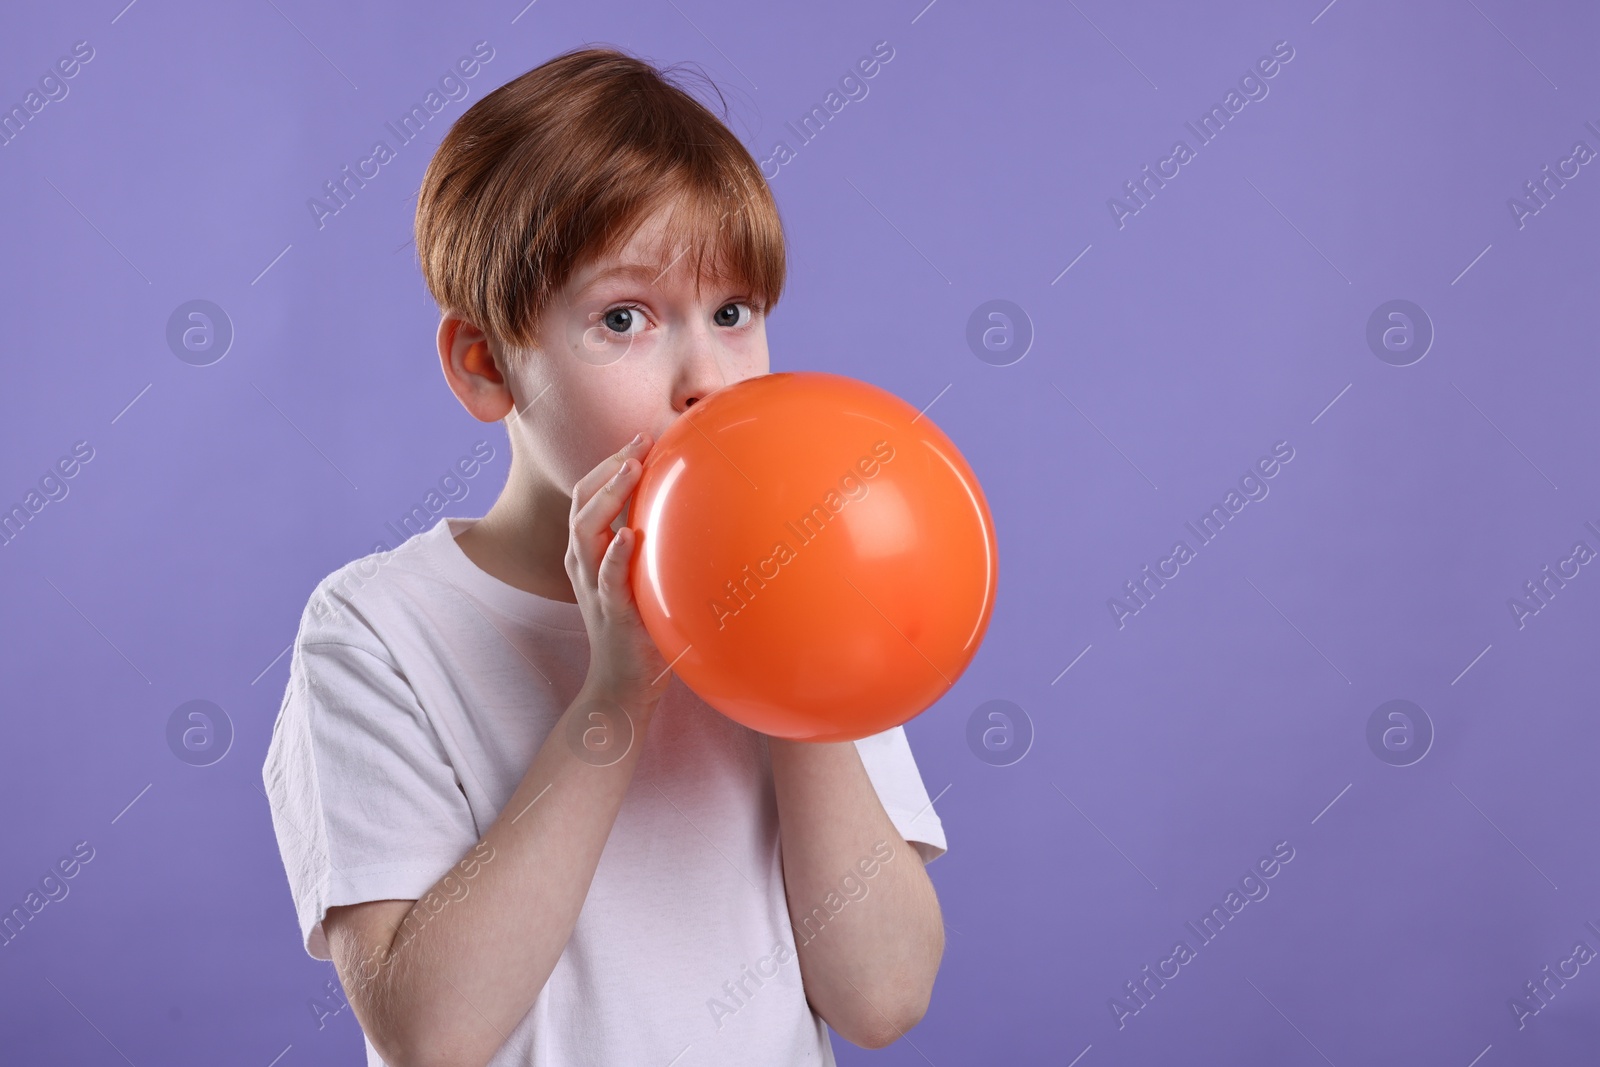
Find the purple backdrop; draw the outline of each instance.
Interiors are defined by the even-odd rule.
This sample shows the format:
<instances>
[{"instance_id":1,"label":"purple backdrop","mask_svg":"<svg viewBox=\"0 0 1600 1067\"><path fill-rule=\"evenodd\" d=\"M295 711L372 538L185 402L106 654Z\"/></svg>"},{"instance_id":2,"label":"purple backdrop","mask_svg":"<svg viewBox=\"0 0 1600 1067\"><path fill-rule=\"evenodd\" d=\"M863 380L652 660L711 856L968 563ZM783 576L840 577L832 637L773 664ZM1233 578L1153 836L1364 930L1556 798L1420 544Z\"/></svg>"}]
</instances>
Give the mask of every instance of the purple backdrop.
<instances>
[{"instance_id":1,"label":"purple backdrop","mask_svg":"<svg viewBox=\"0 0 1600 1067\"><path fill-rule=\"evenodd\" d=\"M231 5L111 2L7 10L0 35L7 373L0 404L4 701L2 909L23 908L0 951L0 1043L6 1063L307 1065L360 1062L355 1018L302 949L259 778L298 616L317 578L373 547L480 440L496 457L444 514L481 515L505 478L505 434L470 419L443 386L410 232L419 177L446 127L487 91L570 46L596 41L703 67L727 92L734 128L771 175L791 242L792 282L769 327L774 367L853 374L928 409L983 479L1001 540L1000 594L985 647L948 696L906 727L951 845L932 869L950 931L930 1014L906 1039L877 1054L834 1042L842 1064L1577 1064L1600 1043L1600 881L1594 638L1600 615L1600 481L1594 463L1600 16L1591 5L1472 0L1022 5L815 2L776 12L728 2L336 5L287 0ZM433 89L439 110L404 144L392 127ZM875 47L891 55L868 80L840 82ZM445 78L474 49L493 55L469 78Z\"/></svg>"}]
</instances>

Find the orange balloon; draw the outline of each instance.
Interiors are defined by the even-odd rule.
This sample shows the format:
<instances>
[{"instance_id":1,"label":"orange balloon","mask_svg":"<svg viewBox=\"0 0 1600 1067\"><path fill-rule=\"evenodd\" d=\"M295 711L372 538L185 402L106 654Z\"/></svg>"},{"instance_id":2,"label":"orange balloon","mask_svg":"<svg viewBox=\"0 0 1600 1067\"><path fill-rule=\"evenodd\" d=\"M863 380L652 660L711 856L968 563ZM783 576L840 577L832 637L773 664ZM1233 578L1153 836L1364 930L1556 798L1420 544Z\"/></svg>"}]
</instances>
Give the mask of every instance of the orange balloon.
<instances>
[{"instance_id":1,"label":"orange balloon","mask_svg":"<svg viewBox=\"0 0 1600 1067\"><path fill-rule=\"evenodd\" d=\"M646 629L675 673L708 704L737 722L774 737L819 742L854 740L900 725L929 707L953 685L975 655L990 621L997 583L997 549L992 518L976 477L952 442L924 414L891 393L848 377L818 371L760 375L713 391L675 420L646 456L628 518L638 537L629 579Z\"/></svg>"}]
</instances>

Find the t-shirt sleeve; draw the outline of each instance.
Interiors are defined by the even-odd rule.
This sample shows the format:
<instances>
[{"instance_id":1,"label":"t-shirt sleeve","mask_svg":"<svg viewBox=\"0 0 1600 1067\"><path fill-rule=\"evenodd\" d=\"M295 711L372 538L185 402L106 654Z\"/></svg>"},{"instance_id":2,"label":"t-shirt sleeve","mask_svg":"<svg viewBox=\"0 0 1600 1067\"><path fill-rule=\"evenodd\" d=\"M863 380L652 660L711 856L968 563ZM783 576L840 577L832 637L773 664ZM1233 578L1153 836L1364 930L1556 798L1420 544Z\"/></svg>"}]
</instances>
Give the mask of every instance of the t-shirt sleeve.
<instances>
[{"instance_id":1,"label":"t-shirt sleeve","mask_svg":"<svg viewBox=\"0 0 1600 1067\"><path fill-rule=\"evenodd\" d=\"M859 739L854 742L886 813L902 837L920 852L925 865L946 852L946 840L941 821L928 794L912 753L903 726L896 727Z\"/></svg>"},{"instance_id":2,"label":"t-shirt sleeve","mask_svg":"<svg viewBox=\"0 0 1600 1067\"><path fill-rule=\"evenodd\" d=\"M321 922L330 907L381 899L420 900L480 839L468 803L436 732L404 676L377 637L351 623L336 630L312 624L309 608L295 645L288 685L262 771L274 828L306 950L315 959L331 958Z\"/></svg>"}]
</instances>

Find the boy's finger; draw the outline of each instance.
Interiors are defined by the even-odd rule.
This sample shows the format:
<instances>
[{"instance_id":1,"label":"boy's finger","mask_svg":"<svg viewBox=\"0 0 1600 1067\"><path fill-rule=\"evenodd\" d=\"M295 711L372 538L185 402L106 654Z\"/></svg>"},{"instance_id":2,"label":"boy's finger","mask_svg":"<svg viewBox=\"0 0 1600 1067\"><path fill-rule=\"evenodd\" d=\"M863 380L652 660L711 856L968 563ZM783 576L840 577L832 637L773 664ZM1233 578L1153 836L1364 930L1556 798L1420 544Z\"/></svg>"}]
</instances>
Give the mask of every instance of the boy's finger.
<instances>
[{"instance_id":1,"label":"boy's finger","mask_svg":"<svg viewBox=\"0 0 1600 1067\"><path fill-rule=\"evenodd\" d=\"M635 485L642 466L630 458L613 469L610 478L599 486L574 515L572 525L575 534L586 543L592 542L603 528L609 528L620 513Z\"/></svg>"},{"instance_id":2,"label":"boy's finger","mask_svg":"<svg viewBox=\"0 0 1600 1067\"><path fill-rule=\"evenodd\" d=\"M593 497L598 490L615 474L620 467L623 453L619 452L611 455L599 463L580 479L573 487L571 513L574 519Z\"/></svg>"},{"instance_id":3,"label":"boy's finger","mask_svg":"<svg viewBox=\"0 0 1600 1067\"><path fill-rule=\"evenodd\" d=\"M624 509L642 471L642 466L630 458L612 479L602 484L571 520L570 540L576 553L585 583L599 583L603 575L608 549L614 549L617 534L611 529Z\"/></svg>"},{"instance_id":4,"label":"boy's finger","mask_svg":"<svg viewBox=\"0 0 1600 1067\"><path fill-rule=\"evenodd\" d=\"M595 494L617 471L622 460L629 457L638 457L648 443L640 441L636 439L602 460L575 485L572 497L573 504L572 513L575 517Z\"/></svg>"},{"instance_id":5,"label":"boy's finger","mask_svg":"<svg viewBox=\"0 0 1600 1067\"><path fill-rule=\"evenodd\" d=\"M635 534L631 529L626 528L616 534L602 557L598 577L598 588L602 595L608 599L616 597L620 591L626 592L627 586L626 578L628 561Z\"/></svg>"}]
</instances>

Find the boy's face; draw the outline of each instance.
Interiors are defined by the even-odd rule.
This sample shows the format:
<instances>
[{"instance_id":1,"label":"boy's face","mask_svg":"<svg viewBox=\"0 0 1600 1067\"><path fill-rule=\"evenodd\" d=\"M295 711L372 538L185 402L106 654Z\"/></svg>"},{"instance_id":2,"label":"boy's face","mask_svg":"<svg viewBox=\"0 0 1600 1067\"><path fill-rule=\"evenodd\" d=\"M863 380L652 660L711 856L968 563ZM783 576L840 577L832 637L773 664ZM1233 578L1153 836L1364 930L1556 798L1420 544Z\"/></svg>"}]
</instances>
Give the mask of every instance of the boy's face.
<instances>
[{"instance_id":1,"label":"boy's face","mask_svg":"<svg viewBox=\"0 0 1600 1067\"><path fill-rule=\"evenodd\" d=\"M699 277L685 248L669 249L663 257L658 248L667 208L648 217L620 250L580 267L551 303L541 324L539 349L512 363L508 377L515 408L506 426L533 467L565 492L609 454L618 451L640 430L657 440L681 413L719 387L769 372L765 316L739 282Z\"/></svg>"}]
</instances>

